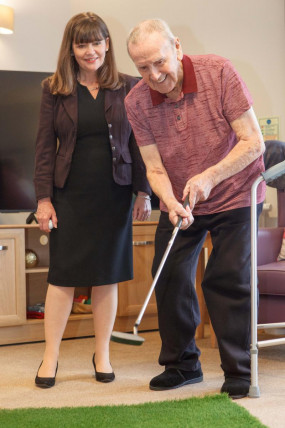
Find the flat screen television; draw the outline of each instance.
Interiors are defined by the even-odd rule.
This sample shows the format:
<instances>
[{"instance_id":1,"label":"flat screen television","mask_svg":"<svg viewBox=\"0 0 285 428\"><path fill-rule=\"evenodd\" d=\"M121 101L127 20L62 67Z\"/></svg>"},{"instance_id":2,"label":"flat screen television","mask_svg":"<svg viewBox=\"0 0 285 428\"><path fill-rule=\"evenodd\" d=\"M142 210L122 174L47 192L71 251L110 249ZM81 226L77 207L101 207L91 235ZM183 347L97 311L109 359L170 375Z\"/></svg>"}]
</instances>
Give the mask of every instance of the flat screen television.
<instances>
[{"instance_id":1,"label":"flat screen television","mask_svg":"<svg viewBox=\"0 0 285 428\"><path fill-rule=\"evenodd\" d=\"M32 212L36 210L36 202L33 179L34 175L34 164L35 144L38 125L39 113L42 89L41 88L41 81L53 73L45 72L34 72L8 71L0 70L0 212ZM159 200L153 193L152 200L152 208L156 210L159 206Z\"/></svg>"},{"instance_id":2,"label":"flat screen television","mask_svg":"<svg viewBox=\"0 0 285 428\"><path fill-rule=\"evenodd\" d=\"M1 70L0 73L0 212L33 212L36 208L36 202L33 183L35 142L38 125L39 112L41 96L41 81L53 73L37 72L7 71Z\"/></svg>"}]
</instances>

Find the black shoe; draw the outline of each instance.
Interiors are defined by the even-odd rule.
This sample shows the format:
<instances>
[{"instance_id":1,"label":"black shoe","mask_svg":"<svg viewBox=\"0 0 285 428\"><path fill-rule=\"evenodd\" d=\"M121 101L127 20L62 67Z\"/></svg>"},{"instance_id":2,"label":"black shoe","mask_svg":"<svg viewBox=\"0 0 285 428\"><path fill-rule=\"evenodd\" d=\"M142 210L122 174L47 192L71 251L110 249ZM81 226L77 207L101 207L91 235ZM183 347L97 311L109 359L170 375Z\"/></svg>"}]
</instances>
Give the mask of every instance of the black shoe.
<instances>
[{"instance_id":1,"label":"black shoe","mask_svg":"<svg viewBox=\"0 0 285 428\"><path fill-rule=\"evenodd\" d=\"M111 382L115 379L115 375L114 372L109 373L97 372L96 369L95 358L95 354L94 352L92 360L95 372L95 377L97 381L105 383Z\"/></svg>"},{"instance_id":2,"label":"black shoe","mask_svg":"<svg viewBox=\"0 0 285 428\"><path fill-rule=\"evenodd\" d=\"M36 386L40 387L41 388L49 388L54 386L55 384L55 380L57 372L58 366L58 362L57 365L54 377L39 377L38 374L36 375L35 382ZM42 360L38 370L38 372L43 362Z\"/></svg>"},{"instance_id":3,"label":"black shoe","mask_svg":"<svg viewBox=\"0 0 285 428\"><path fill-rule=\"evenodd\" d=\"M239 378L227 377L221 389L221 393L227 393L231 399L239 399L247 396L249 391L250 383L250 381L245 379Z\"/></svg>"},{"instance_id":4,"label":"black shoe","mask_svg":"<svg viewBox=\"0 0 285 428\"><path fill-rule=\"evenodd\" d=\"M150 382L149 386L151 390L159 390L157 391L164 390L174 389L188 384L192 384L202 382L203 378L203 374L201 368L195 371L187 371L175 368L169 368L159 375L153 378Z\"/></svg>"}]
</instances>

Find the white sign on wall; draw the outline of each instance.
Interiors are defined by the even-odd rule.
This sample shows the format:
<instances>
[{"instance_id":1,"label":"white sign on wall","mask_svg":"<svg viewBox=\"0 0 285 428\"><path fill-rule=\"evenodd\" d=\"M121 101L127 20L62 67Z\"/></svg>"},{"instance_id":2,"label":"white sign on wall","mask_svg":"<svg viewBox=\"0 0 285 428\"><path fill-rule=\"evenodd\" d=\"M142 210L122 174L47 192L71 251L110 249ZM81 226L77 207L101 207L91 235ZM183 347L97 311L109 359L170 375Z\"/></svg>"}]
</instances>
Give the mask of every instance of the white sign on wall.
<instances>
[{"instance_id":1,"label":"white sign on wall","mask_svg":"<svg viewBox=\"0 0 285 428\"><path fill-rule=\"evenodd\" d=\"M259 123L264 140L279 140L279 117L268 117L266 118L261 118L259 119Z\"/></svg>"}]
</instances>

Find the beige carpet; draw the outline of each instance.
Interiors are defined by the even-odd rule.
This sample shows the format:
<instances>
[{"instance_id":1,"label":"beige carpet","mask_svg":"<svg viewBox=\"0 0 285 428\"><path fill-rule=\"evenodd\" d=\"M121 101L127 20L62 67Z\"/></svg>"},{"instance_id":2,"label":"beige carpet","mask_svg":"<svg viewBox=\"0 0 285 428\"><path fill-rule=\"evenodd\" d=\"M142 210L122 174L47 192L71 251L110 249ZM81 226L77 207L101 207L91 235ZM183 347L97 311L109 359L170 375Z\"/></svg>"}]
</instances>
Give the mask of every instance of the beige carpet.
<instances>
[{"instance_id":1,"label":"beige carpet","mask_svg":"<svg viewBox=\"0 0 285 428\"><path fill-rule=\"evenodd\" d=\"M42 390L34 386L34 378L41 359L44 347L43 343L8 346L0 347L0 364L1 368L0 393L0 406L7 409L33 407L92 406L96 405L127 404L179 399L218 393L223 381L223 376L220 366L218 350L210 347L210 337L196 341L202 352L201 359L204 376L204 382L194 385L189 385L175 390L158 392L150 391L148 387L149 379L163 371L157 362L160 345L158 332L140 333L147 340L141 347L112 343L111 347L112 363L116 376L115 382L108 384L102 384L95 381L91 360L92 356L94 339L90 338L84 339L67 340L62 342L58 373L55 387L47 390ZM285 428L285 344L281 346L261 349L259 356L259 384L262 396L258 399L246 398L235 402L247 409L253 415L257 417L266 425L271 428Z\"/></svg>"}]
</instances>

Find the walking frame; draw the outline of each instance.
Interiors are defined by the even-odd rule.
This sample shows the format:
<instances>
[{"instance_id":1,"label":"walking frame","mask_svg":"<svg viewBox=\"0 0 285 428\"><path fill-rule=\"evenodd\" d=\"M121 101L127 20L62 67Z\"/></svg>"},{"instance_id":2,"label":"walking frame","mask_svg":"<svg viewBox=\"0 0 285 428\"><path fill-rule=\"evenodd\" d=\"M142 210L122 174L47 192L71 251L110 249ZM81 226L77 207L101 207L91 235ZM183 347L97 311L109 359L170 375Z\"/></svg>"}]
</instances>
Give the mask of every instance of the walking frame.
<instances>
[{"instance_id":1,"label":"walking frame","mask_svg":"<svg viewBox=\"0 0 285 428\"><path fill-rule=\"evenodd\" d=\"M285 337L275 339L258 341L257 334L257 329L263 329L280 328L285 327L285 321L277 323L257 324L258 315L257 284L257 203L257 186L264 180L267 184L285 173L285 160L275 165L264 172L254 181L251 190L251 348L250 352L251 358L251 383L248 396L252 398L256 398L260 397L260 392L258 382L258 349L262 347L274 346L275 345L285 344Z\"/></svg>"}]
</instances>

